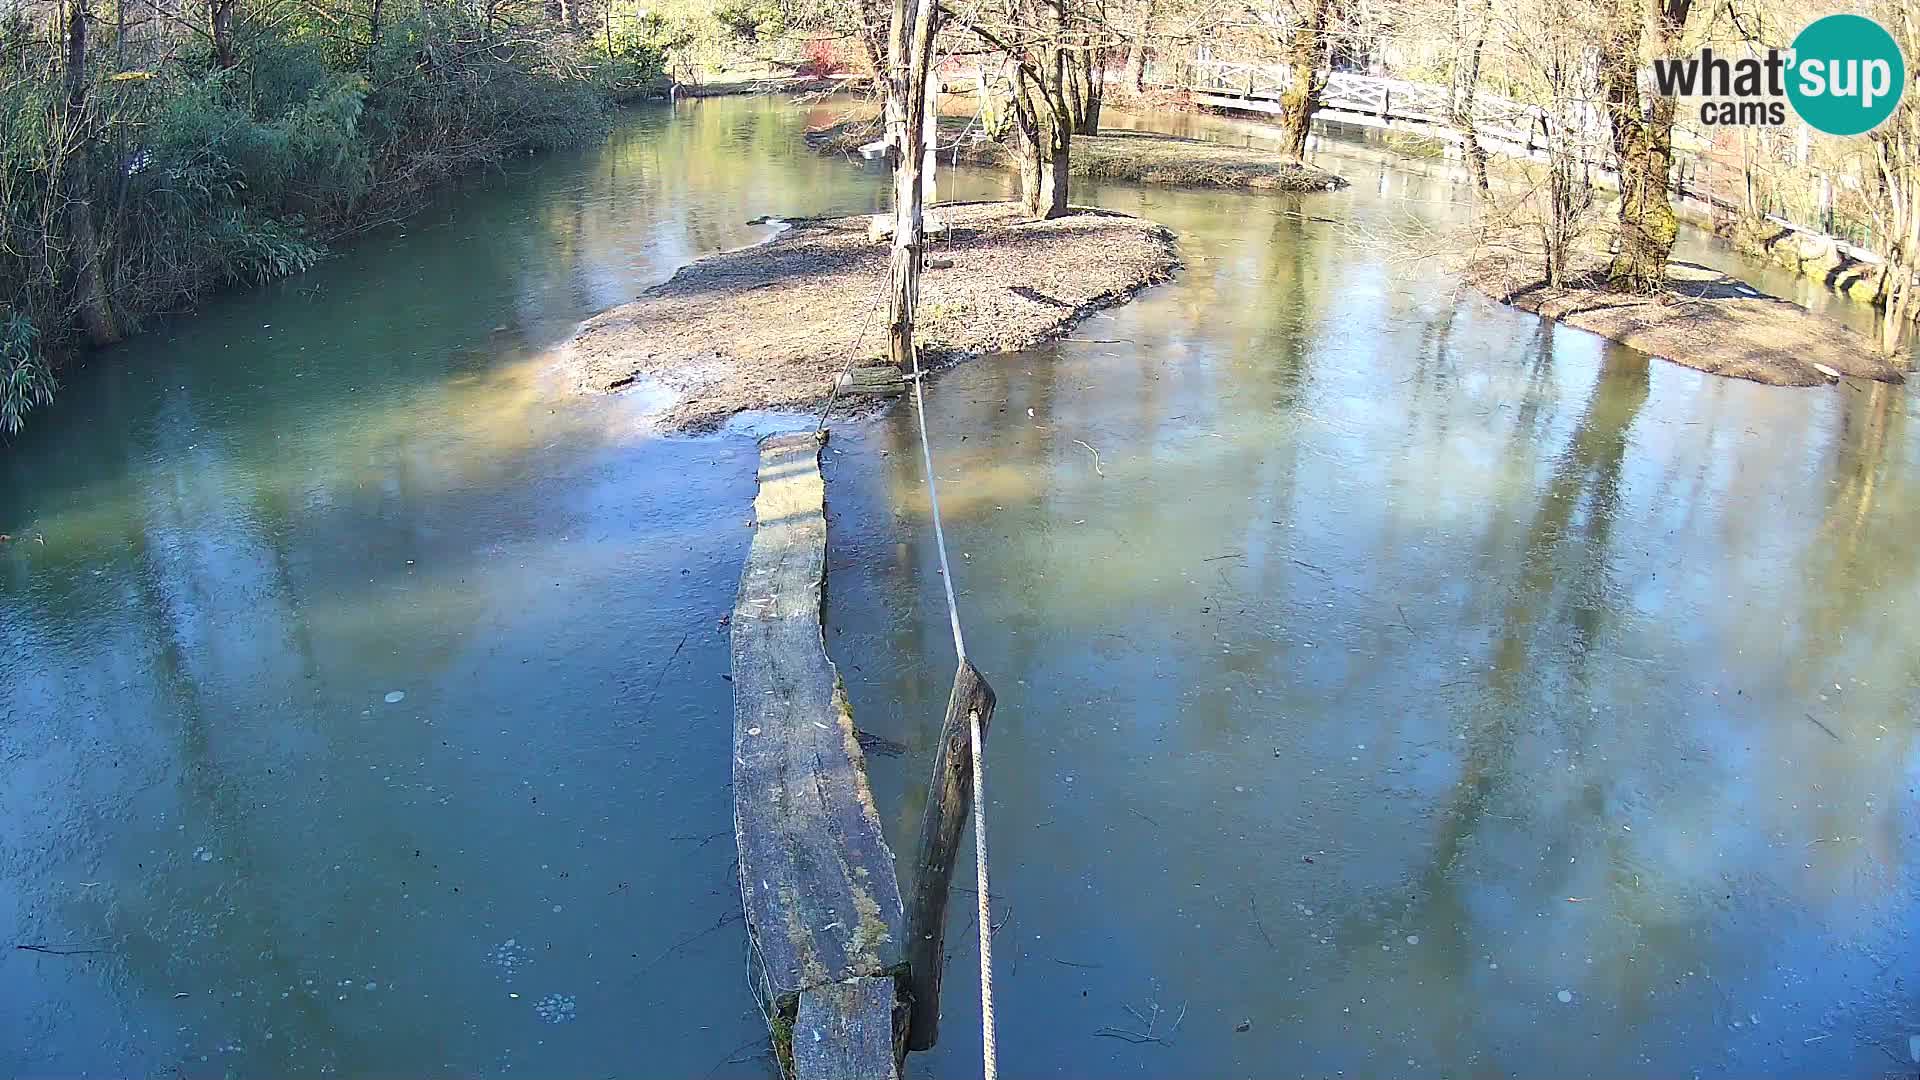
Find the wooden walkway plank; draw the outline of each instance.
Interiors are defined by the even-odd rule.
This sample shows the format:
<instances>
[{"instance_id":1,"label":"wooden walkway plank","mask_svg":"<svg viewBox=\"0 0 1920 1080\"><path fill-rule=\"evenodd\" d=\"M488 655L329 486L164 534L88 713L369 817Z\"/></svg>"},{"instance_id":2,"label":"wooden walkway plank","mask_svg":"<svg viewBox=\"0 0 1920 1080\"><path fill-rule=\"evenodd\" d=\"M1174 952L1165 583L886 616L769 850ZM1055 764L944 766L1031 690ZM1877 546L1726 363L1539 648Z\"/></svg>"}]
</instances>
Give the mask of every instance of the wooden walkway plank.
<instances>
[{"instance_id":1,"label":"wooden walkway plank","mask_svg":"<svg viewBox=\"0 0 1920 1080\"><path fill-rule=\"evenodd\" d=\"M902 1049L898 1038L905 1025L896 1022L897 983L890 977L868 977L808 989L801 993L797 1016L792 1029L792 1050L795 1076L829 1078L835 1080L897 1080Z\"/></svg>"},{"instance_id":2,"label":"wooden walkway plank","mask_svg":"<svg viewBox=\"0 0 1920 1080\"><path fill-rule=\"evenodd\" d=\"M890 988L904 964L903 910L893 855L884 838L844 690L825 650L819 614L827 553L823 482L819 470L820 439L810 434L771 436L760 443L755 529L731 624L734 699L734 808L742 896L755 970L776 1030L795 1024L810 991L876 976ZM824 1016L837 1006L877 1008L877 982L856 993L820 992L809 1005L818 1031L860 1032L879 1023L892 1027L892 996L885 1016Z\"/></svg>"}]
</instances>

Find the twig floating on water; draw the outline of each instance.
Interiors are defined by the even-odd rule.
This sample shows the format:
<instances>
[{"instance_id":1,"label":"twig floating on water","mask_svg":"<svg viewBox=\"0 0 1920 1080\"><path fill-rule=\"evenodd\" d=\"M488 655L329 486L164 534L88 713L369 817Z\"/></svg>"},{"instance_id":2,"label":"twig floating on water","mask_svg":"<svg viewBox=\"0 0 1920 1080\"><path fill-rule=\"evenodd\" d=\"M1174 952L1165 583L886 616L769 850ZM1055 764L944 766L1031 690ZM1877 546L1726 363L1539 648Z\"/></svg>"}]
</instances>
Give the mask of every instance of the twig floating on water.
<instances>
[{"instance_id":1,"label":"twig floating on water","mask_svg":"<svg viewBox=\"0 0 1920 1080\"><path fill-rule=\"evenodd\" d=\"M1809 713L1805 713L1805 718L1821 729L1836 741L1845 741L1834 730Z\"/></svg>"},{"instance_id":2,"label":"twig floating on water","mask_svg":"<svg viewBox=\"0 0 1920 1080\"><path fill-rule=\"evenodd\" d=\"M702 1080L713 1075L723 1067L730 1064L742 1064L768 1051L764 1046L768 1041L768 1036L757 1035L737 1046L727 1056L717 1063L703 1076ZM742 1053L757 1046L761 1048L742 1058Z\"/></svg>"},{"instance_id":3,"label":"twig floating on water","mask_svg":"<svg viewBox=\"0 0 1920 1080\"><path fill-rule=\"evenodd\" d=\"M1203 561L1208 562L1244 557L1244 552L1232 552L1205 558Z\"/></svg>"},{"instance_id":4,"label":"twig floating on water","mask_svg":"<svg viewBox=\"0 0 1920 1080\"><path fill-rule=\"evenodd\" d=\"M1089 450L1093 457L1093 463L1097 475L1104 477L1104 472L1101 465L1100 454L1098 450L1088 443L1082 440L1074 440L1077 444L1082 446Z\"/></svg>"},{"instance_id":5,"label":"twig floating on water","mask_svg":"<svg viewBox=\"0 0 1920 1080\"><path fill-rule=\"evenodd\" d=\"M714 833L704 837L693 835L677 835L669 838L676 841L698 841L696 848L703 847L720 837L732 835L731 830Z\"/></svg>"},{"instance_id":6,"label":"twig floating on water","mask_svg":"<svg viewBox=\"0 0 1920 1080\"><path fill-rule=\"evenodd\" d=\"M1165 1044L1163 1040L1157 1037L1127 1030L1109 1027L1104 1027L1093 1032L1094 1037L1102 1037L1118 1039L1136 1045L1151 1043Z\"/></svg>"},{"instance_id":7,"label":"twig floating on water","mask_svg":"<svg viewBox=\"0 0 1920 1080\"><path fill-rule=\"evenodd\" d=\"M675 952L722 928L730 923L744 918L742 913L729 913L723 915L712 925L686 937L666 948L640 968L638 972L644 972Z\"/></svg>"},{"instance_id":8,"label":"twig floating on water","mask_svg":"<svg viewBox=\"0 0 1920 1080\"><path fill-rule=\"evenodd\" d=\"M1125 808L1131 813L1157 828L1159 827L1159 823L1144 813L1131 806Z\"/></svg>"},{"instance_id":9,"label":"twig floating on water","mask_svg":"<svg viewBox=\"0 0 1920 1080\"><path fill-rule=\"evenodd\" d=\"M1255 927L1270 949L1278 949L1265 929L1257 909L1257 903L1253 894L1249 893L1248 898L1249 906Z\"/></svg>"},{"instance_id":10,"label":"twig floating on water","mask_svg":"<svg viewBox=\"0 0 1920 1080\"><path fill-rule=\"evenodd\" d=\"M48 955L61 956L96 954L106 951L101 949L64 946L50 946L38 944L15 944L15 950L35 952Z\"/></svg>"},{"instance_id":11,"label":"twig floating on water","mask_svg":"<svg viewBox=\"0 0 1920 1080\"><path fill-rule=\"evenodd\" d=\"M855 732L856 742L865 752L889 757L901 756L908 748L903 744L870 732L856 728Z\"/></svg>"},{"instance_id":12,"label":"twig floating on water","mask_svg":"<svg viewBox=\"0 0 1920 1080\"><path fill-rule=\"evenodd\" d=\"M674 650L662 667L649 694L647 701L641 710L643 717L648 716L666 675L674 661L680 653L691 633L690 629L682 637Z\"/></svg>"}]
</instances>

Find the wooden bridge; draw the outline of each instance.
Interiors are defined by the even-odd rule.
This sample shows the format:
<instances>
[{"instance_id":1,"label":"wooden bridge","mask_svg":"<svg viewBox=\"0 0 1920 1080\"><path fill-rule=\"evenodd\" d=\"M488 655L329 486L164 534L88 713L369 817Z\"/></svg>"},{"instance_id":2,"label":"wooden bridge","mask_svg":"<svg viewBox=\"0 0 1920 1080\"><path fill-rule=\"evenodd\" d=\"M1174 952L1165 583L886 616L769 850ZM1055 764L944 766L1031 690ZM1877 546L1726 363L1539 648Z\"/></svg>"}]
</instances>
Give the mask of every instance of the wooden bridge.
<instances>
[{"instance_id":1,"label":"wooden bridge","mask_svg":"<svg viewBox=\"0 0 1920 1080\"><path fill-rule=\"evenodd\" d=\"M1458 146L1465 141L1450 87L1351 72L1325 71L1316 118L1363 127L1406 131ZM1214 61L1203 48L1198 59L1179 65L1179 74L1158 84L1188 91L1195 103L1217 109L1277 115L1284 111L1280 100L1292 83L1291 69L1282 65ZM1547 110L1481 91L1474 96L1470 117L1475 138L1489 151L1544 159L1548 143ZM1590 161L1598 165L1609 139L1604 116L1593 106L1583 106L1578 116L1576 144Z\"/></svg>"},{"instance_id":2,"label":"wooden bridge","mask_svg":"<svg viewBox=\"0 0 1920 1080\"><path fill-rule=\"evenodd\" d=\"M1408 132L1458 148L1467 142L1450 86L1331 70L1320 75L1325 81L1314 118L1361 127ZM1149 67L1152 84L1187 92L1195 103L1222 111L1280 115L1284 110L1280 100L1291 84L1291 69L1282 65L1218 61L1203 46L1195 58L1175 59L1164 68ZM1546 162L1551 120L1547 109L1479 90L1471 103L1471 129L1482 150L1506 156ZM1676 124L1670 186L1677 205L1702 217L1743 214L1746 209L1714 191L1710 140L1698 132ZM1618 187L1607 117L1599 106L1582 103L1572 111L1573 148L1584 169L1599 182ZM1769 212L1761 219L1814 245L1817 250L1832 250L1849 262L1877 266L1885 262L1879 254Z\"/></svg>"}]
</instances>

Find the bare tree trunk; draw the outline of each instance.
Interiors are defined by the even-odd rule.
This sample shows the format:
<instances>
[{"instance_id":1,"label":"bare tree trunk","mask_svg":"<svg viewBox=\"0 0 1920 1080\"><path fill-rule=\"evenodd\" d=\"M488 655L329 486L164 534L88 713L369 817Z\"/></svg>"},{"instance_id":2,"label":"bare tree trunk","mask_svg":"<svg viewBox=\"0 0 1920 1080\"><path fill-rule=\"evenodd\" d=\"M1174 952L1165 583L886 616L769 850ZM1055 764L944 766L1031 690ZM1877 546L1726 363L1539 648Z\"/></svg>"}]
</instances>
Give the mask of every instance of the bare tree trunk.
<instances>
[{"instance_id":1,"label":"bare tree trunk","mask_svg":"<svg viewBox=\"0 0 1920 1080\"><path fill-rule=\"evenodd\" d=\"M1084 107L1088 102L1076 94L1074 83L1091 74L1090 63L1075 56L1069 36L1068 0L1006 0L1004 16L1019 34L1010 41L976 22L972 27L984 43L1004 55L1011 70L1011 96L1016 155L1021 181L1021 203L1024 213L1032 219L1058 218L1068 212L1070 154L1076 116L1098 125L1098 92L1093 95L1090 119ZM1076 98L1082 108L1076 113ZM1089 78L1088 87L1098 86Z\"/></svg>"},{"instance_id":2,"label":"bare tree trunk","mask_svg":"<svg viewBox=\"0 0 1920 1080\"><path fill-rule=\"evenodd\" d=\"M1097 49L1088 44L1072 56L1078 60L1078 73L1076 84L1080 94L1079 105L1073 128L1073 134L1098 134L1103 101L1105 76L1104 49Z\"/></svg>"},{"instance_id":3,"label":"bare tree trunk","mask_svg":"<svg viewBox=\"0 0 1920 1080\"><path fill-rule=\"evenodd\" d=\"M1462 134L1463 154L1470 180L1482 200L1491 198L1488 171L1488 155L1478 140L1474 113L1488 23L1491 11L1491 0L1456 0L1456 41L1461 50L1454 72L1451 100L1453 123Z\"/></svg>"},{"instance_id":4,"label":"bare tree trunk","mask_svg":"<svg viewBox=\"0 0 1920 1080\"><path fill-rule=\"evenodd\" d=\"M1914 160L1916 148L1910 144L1897 119L1874 134L1876 161L1879 167L1888 237L1878 299L1882 309L1878 340L1881 351L1889 355L1896 353L1915 313L1914 273L1920 268L1920 208L1914 204L1920 197L1920 161Z\"/></svg>"},{"instance_id":5,"label":"bare tree trunk","mask_svg":"<svg viewBox=\"0 0 1920 1080\"><path fill-rule=\"evenodd\" d=\"M1061 80L1071 134L1097 134L1104 87L1103 50L1093 45L1094 28L1083 26L1077 43L1063 43L1063 76ZM1067 33L1064 8L1056 7L1062 14L1062 37Z\"/></svg>"},{"instance_id":6,"label":"bare tree trunk","mask_svg":"<svg viewBox=\"0 0 1920 1080\"><path fill-rule=\"evenodd\" d=\"M903 144L905 96L908 90L905 66L908 61L916 11L915 0L893 0L886 50L886 64L879 72L885 91L884 111L885 133L891 152L897 153Z\"/></svg>"},{"instance_id":7,"label":"bare tree trunk","mask_svg":"<svg viewBox=\"0 0 1920 1080\"><path fill-rule=\"evenodd\" d=\"M1042 212L1041 217L1054 218L1067 214L1068 180L1071 137L1073 133L1072 110L1065 92L1070 60L1065 45L1067 22L1065 0L1047 0L1044 6L1052 13L1053 44L1043 52L1043 78L1040 85L1041 97L1049 108L1040 110Z\"/></svg>"},{"instance_id":8,"label":"bare tree trunk","mask_svg":"<svg viewBox=\"0 0 1920 1080\"><path fill-rule=\"evenodd\" d=\"M369 43L367 60L369 73L377 69L377 60L382 26L383 0L370 0ZM609 43L609 58L611 58L611 47ZM609 2L609 14L611 9Z\"/></svg>"},{"instance_id":9,"label":"bare tree trunk","mask_svg":"<svg viewBox=\"0 0 1920 1080\"><path fill-rule=\"evenodd\" d=\"M1313 116L1317 110L1323 85L1320 78L1320 69L1327 55L1326 30L1331 14L1332 0L1311 0L1293 32L1293 39L1288 51L1289 85L1282 95L1282 146L1285 153L1297 160L1304 160Z\"/></svg>"},{"instance_id":10,"label":"bare tree trunk","mask_svg":"<svg viewBox=\"0 0 1920 1080\"><path fill-rule=\"evenodd\" d=\"M1556 30L1550 33L1543 61L1549 100L1539 118L1548 159L1546 194L1548 203L1540 217L1545 262L1544 273L1549 287L1565 287L1570 256L1583 233L1586 218L1595 198L1594 189L1585 171L1581 138L1588 104L1594 93L1585 74L1590 36L1573 26L1569 6L1587 0L1554 0L1545 17Z\"/></svg>"},{"instance_id":11,"label":"bare tree trunk","mask_svg":"<svg viewBox=\"0 0 1920 1080\"><path fill-rule=\"evenodd\" d=\"M1021 179L1023 213L1035 220L1057 218L1068 212L1071 127L1062 92L1049 92L1034 79L1022 65L1015 65L1013 98L1016 134L1016 151ZM1062 56L1055 50L1053 62L1064 67Z\"/></svg>"},{"instance_id":12,"label":"bare tree trunk","mask_svg":"<svg viewBox=\"0 0 1920 1080\"><path fill-rule=\"evenodd\" d=\"M899 115L900 140L892 147L895 219L889 271L889 356L904 373L914 367L914 326L924 249L923 234L925 191L921 175L925 165L929 112L927 102L938 13L933 0L915 0L911 25L906 24L904 0L898 0L894 12L900 17L893 28L890 70L889 116Z\"/></svg>"},{"instance_id":13,"label":"bare tree trunk","mask_svg":"<svg viewBox=\"0 0 1920 1080\"><path fill-rule=\"evenodd\" d=\"M1139 22L1129 45L1124 77L1125 83L1136 94L1144 92L1145 66L1149 49L1156 4L1156 0L1143 0Z\"/></svg>"},{"instance_id":14,"label":"bare tree trunk","mask_svg":"<svg viewBox=\"0 0 1920 1080\"><path fill-rule=\"evenodd\" d=\"M208 0L209 30L214 49L216 65L223 70L232 70L237 64L233 39L233 19L236 0Z\"/></svg>"},{"instance_id":15,"label":"bare tree trunk","mask_svg":"<svg viewBox=\"0 0 1920 1080\"><path fill-rule=\"evenodd\" d=\"M71 247L70 255L74 277L74 307L80 324L91 344L101 347L118 341L121 335L112 314L102 264L101 245L91 195L90 177L92 136L88 115L86 62L88 13L85 0L67 0L65 72L69 129L76 147L64 163L62 182Z\"/></svg>"},{"instance_id":16,"label":"bare tree trunk","mask_svg":"<svg viewBox=\"0 0 1920 1080\"><path fill-rule=\"evenodd\" d=\"M1610 36L1602 43L1600 72L1614 149L1619 165L1620 196L1616 253L1607 274L1613 287L1627 291L1652 292L1664 287L1667 261L1678 233L1678 220L1672 208L1668 191L1672 161L1672 132L1677 99L1654 94L1650 110L1643 109L1637 81L1643 58L1642 41L1649 32L1656 56L1671 56L1677 49L1692 0L1615 0Z\"/></svg>"},{"instance_id":17,"label":"bare tree trunk","mask_svg":"<svg viewBox=\"0 0 1920 1080\"><path fill-rule=\"evenodd\" d=\"M1030 218L1038 219L1044 217L1042 159L1043 153L1039 114L1046 111L1044 107L1037 108L1024 65L1015 63L1012 75L1012 100L1015 140L1015 153L1020 181L1022 212Z\"/></svg>"},{"instance_id":18,"label":"bare tree trunk","mask_svg":"<svg viewBox=\"0 0 1920 1080\"><path fill-rule=\"evenodd\" d=\"M876 84L883 84L887 76L887 59L889 43L888 30L889 24L885 17L880 0L859 0L857 10L860 23L856 35Z\"/></svg>"},{"instance_id":19,"label":"bare tree trunk","mask_svg":"<svg viewBox=\"0 0 1920 1080\"><path fill-rule=\"evenodd\" d=\"M1886 236L1886 259L1880 286L1882 310L1878 338L1880 350L1890 356L1898 354L1903 337L1915 333L1913 322L1920 300L1913 278L1920 265L1920 102L1910 96L1898 106L1894 115L1871 134L1880 181L1880 216ZM1920 56L1920 17L1909 3L1880 3L1875 13L1893 34L1907 57Z\"/></svg>"}]
</instances>

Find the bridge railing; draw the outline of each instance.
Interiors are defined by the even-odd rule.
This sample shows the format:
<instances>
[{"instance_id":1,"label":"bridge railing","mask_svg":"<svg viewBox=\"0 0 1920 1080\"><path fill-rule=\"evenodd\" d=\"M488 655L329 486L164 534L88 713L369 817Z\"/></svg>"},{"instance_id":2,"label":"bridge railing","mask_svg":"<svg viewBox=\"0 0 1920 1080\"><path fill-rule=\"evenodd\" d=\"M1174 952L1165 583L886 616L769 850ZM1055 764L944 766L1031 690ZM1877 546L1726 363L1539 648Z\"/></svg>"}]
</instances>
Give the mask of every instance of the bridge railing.
<instances>
[{"instance_id":1,"label":"bridge railing","mask_svg":"<svg viewBox=\"0 0 1920 1080\"><path fill-rule=\"evenodd\" d=\"M1352 72L1326 71L1320 103L1321 110L1352 113L1392 121L1455 129L1452 89L1447 86ZM1215 60L1203 54L1186 66L1191 73L1190 89L1245 98L1278 100L1291 85L1291 70L1287 66ZM1482 91L1475 96L1472 112L1474 130L1480 137L1513 143L1531 150L1544 146L1545 109ZM1583 123L1582 142L1603 142L1606 134L1595 116Z\"/></svg>"},{"instance_id":2,"label":"bridge railing","mask_svg":"<svg viewBox=\"0 0 1920 1080\"><path fill-rule=\"evenodd\" d=\"M1332 120L1363 118L1383 124L1398 123L1456 141L1461 137L1450 87L1353 72L1333 71L1320 73L1325 81L1318 110ZM1281 65L1216 60L1205 45L1193 55L1149 62L1148 80L1158 85L1270 104L1276 104L1291 84L1291 68ZM1520 155L1538 157L1548 148L1548 110L1480 90L1473 102L1472 124L1476 137L1487 145ZM1712 158L1704 153L1709 143L1696 132L1675 127L1676 165L1671 181L1675 195L1713 213L1739 214L1743 208L1711 191ZM1573 147L1580 158L1595 170L1611 176L1614 168L1610 134L1603 110L1589 103L1575 109ZM1829 244L1852 260L1875 265L1884 261L1879 254L1771 213L1764 220L1803 236ZM1696 183L1703 164L1709 179L1704 188Z\"/></svg>"}]
</instances>

